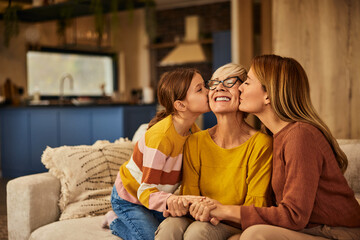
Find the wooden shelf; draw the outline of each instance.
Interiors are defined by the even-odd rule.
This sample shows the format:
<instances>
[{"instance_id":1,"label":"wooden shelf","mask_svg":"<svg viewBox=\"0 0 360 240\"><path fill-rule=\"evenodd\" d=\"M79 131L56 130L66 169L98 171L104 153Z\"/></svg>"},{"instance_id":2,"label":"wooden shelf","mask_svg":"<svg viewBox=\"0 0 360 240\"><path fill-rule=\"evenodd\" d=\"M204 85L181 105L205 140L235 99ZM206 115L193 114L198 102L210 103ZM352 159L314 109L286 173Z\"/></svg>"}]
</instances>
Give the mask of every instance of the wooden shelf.
<instances>
[{"instance_id":1,"label":"wooden shelf","mask_svg":"<svg viewBox=\"0 0 360 240\"><path fill-rule=\"evenodd\" d=\"M90 15L94 14L91 8L91 0L82 0L74 1L68 0L70 1L44 6L31 8L18 11L18 17L20 21L25 22L39 22L55 20L63 18L61 15L64 10L68 9L72 9L71 14L71 18L82 16ZM103 12L106 13L111 12L111 0L101 0L103 7ZM133 3L134 8L138 8L145 7L145 2L140 0L134 0ZM118 4L118 11L127 10L126 1L120 1ZM0 20L4 19L3 18L3 14L0 14Z\"/></svg>"}]
</instances>

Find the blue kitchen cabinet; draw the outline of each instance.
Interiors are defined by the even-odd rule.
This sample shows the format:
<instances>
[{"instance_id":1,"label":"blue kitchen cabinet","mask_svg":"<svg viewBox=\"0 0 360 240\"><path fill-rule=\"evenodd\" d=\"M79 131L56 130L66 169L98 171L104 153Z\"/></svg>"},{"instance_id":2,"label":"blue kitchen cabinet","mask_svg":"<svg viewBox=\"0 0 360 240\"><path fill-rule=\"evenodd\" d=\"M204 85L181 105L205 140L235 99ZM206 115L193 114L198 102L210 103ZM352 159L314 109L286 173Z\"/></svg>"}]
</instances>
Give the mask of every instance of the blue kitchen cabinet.
<instances>
[{"instance_id":1,"label":"blue kitchen cabinet","mask_svg":"<svg viewBox=\"0 0 360 240\"><path fill-rule=\"evenodd\" d=\"M134 133L140 124L149 122L156 113L156 105L145 105L143 106L104 106L100 107L96 106L92 107L44 107L0 108L0 124L1 168L4 177L12 178L35 173L43 172L47 171L41 162L41 157L43 152L47 146L53 147L57 147L65 145L71 146L76 145L91 145L98 140L108 140L112 142L121 137L126 137L131 138Z\"/></svg>"},{"instance_id":2,"label":"blue kitchen cabinet","mask_svg":"<svg viewBox=\"0 0 360 240\"><path fill-rule=\"evenodd\" d=\"M156 114L156 110L155 105L152 109L147 106L139 106L136 108L128 106L124 108L124 132L125 136L131 139L135 132L141 124L145 123L149 123L149 122Z\"/></svg>"},{"instance_id":3,"label":"blue kitchen cabinet","mask_svg":"<svg viewBox=\"0 0 360 240\"><path fill-rule=\"evenodd\" d=\"M128 136L124 134L124 116L123 111L124 113L124 108L98 108L93 110L92 115L93 113L92 120L92 141L93 143L98 140L107 140L113 142L120 137Z\"/></svg>"},{"instance_id":4,"label":"blue kitchen cabinet","mask_svg":"<svg viewBox=\"0 0 360 240\"><path fill-rule=\"evenodd\" d=\"M1 111L0 115L1 121L1 155L2 169L4 177L11 176L26 175L30 173L31 162L27 161L30 155L29 136L29 117L27 111L18 111L14 109L8 109Z\"/></svg>"},{"instance_id":5,"label":"blue kitchen cabinet","mask_svg":"<svg viewBox=\"0 0 360 240\"><path fill-rule=\"evenodd\" d=\"M46 171L46 169L40 160L43 152L47 146L54 147L60 146L60 141L59 137L58 124L59 112L54 109L47 109L42 108L38 109L33 109L29 111L26 111L29 117L29 129L30 135L29 139L28 144L30 148L30 158L31 172L42 172ZM14 135L19 136L20 135Z\"/></svg>"},{"instance_id":6,"label":"blue kitchen cabinet","mask_svg":"<svg viewBox=\"0 0 360 240\"><path fill-rule=\"evenodd\" d=\"M92 131L91 120L91 109L80 109L72 108L70 109L61 109L60 112L59 127L60 141L60 145L68 145L72 146L77 145L92 145L92 136L91 129Z\"/></svg>"}]
</instances>

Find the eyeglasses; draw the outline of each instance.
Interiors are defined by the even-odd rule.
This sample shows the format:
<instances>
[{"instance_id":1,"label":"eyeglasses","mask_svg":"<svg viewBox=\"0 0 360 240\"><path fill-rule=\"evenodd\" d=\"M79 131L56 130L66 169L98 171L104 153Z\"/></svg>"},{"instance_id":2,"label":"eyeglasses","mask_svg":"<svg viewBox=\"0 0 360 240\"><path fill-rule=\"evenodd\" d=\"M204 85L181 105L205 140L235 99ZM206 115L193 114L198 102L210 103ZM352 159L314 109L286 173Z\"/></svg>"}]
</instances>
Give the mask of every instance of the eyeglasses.
<instances>
[{"instance_id":1,"label":"eyeglasses","mask_svg":"<svg viewBox=\"0 0 360 240\"><path fill-rule=\"evenodd\" d=\"M242 83L244 82L237 76L233 76L235 77L230 77L221 81L219 80L207 80L205 84L206 88L210 89L211 90L215 89L220 83L222 83L224 87L230 88L234 86L238 80L239 81Z\"/></svg>"}]
</instances>

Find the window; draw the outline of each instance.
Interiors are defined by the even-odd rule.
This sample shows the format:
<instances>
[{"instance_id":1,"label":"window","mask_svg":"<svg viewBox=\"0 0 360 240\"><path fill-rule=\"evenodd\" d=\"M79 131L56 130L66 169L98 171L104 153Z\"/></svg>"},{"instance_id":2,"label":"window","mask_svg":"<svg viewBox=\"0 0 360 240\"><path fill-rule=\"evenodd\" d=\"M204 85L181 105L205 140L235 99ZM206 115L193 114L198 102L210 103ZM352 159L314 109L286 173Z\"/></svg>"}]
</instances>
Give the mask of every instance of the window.
<instances>
[{"instance_id":1,"label":"window","mask_svg":"<svg viewBox=\"0 0 360 240\"><path fill-rule=\"evenodd\" d=\"M115 54L82 52L76 51L68 51L53 49L41 49L41 51L33 51L31 50L27 52L27 84L28 94L32 95L39 90L41 96L50 97L59 96L60 92L60 85L61 79L70 74L73 79L73 88L70 87L69 79L65 79L64 86L64 96L80 96L97 97L102 96L104 91L106 95L111 96L116 88L116 59Z\"/></svg>"}]
</instances>

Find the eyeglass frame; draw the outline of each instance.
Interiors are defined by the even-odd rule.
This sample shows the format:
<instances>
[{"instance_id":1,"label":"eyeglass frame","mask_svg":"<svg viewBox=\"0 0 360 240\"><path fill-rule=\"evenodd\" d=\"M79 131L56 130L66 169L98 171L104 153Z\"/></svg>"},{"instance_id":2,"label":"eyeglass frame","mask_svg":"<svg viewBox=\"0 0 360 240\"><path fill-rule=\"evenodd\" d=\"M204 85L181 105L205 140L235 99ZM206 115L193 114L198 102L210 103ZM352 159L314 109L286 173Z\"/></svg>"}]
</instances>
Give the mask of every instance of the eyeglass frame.
<instances>
[{"instance_id":1,"label":"eyeglass frame","mask_svg":"<svg viewBox=\"0 0 360 240\"><path fill-rule=\"evenodd\" d=\"M228 88L232 88L236 83L238 81L240 81L242 84L244 81L243 82L239 76L231 76L233 77L229 77L221 81L219 80L211 79L206 81L205 83L205 87L210 90L214 90L218 85L220 85L220 83L222 83L224 87ZM230 86L225 85L224 82L233 78L236 78L236 81ZM210 88L208 83L210 82L210 81L219 83L218 84L214 85L213 84L214 88Z\"/></svg>"}]
</instances>

